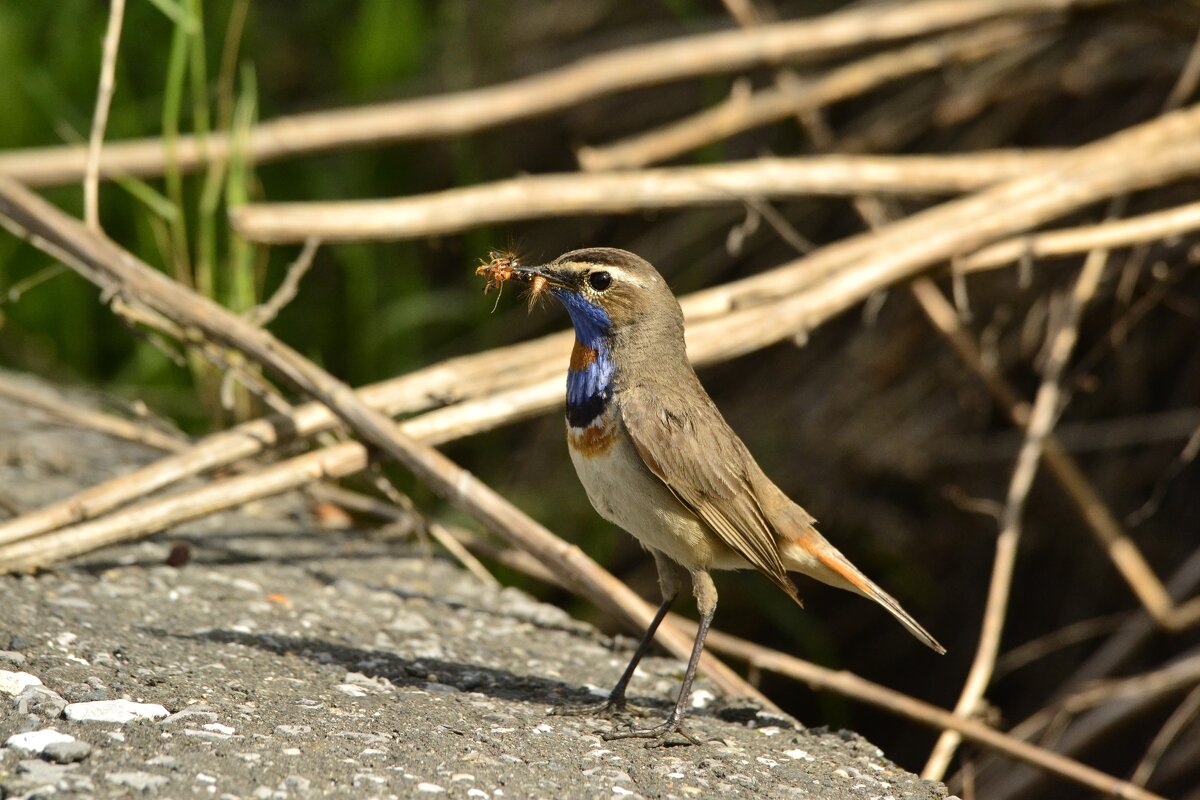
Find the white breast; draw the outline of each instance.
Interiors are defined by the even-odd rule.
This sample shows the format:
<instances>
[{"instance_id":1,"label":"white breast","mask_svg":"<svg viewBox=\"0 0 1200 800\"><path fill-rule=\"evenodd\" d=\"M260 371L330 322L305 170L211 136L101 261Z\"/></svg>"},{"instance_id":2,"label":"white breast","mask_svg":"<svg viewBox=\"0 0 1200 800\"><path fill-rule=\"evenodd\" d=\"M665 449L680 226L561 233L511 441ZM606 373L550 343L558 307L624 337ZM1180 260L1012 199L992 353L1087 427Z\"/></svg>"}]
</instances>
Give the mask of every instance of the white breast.
<instances>
[{"instance_id":1,"label":"white breast","mask_svg":"<svg viewBox=\"0 0 1200 800\"><path fill-rule=\"evenodd\" d=\"M658 550L688 569L739 568L744 565L713 539L705 526L679 502L665 485L645 467L614 408L615 402L586 429L567 428L569 450L578 475L593 506L601 516L632 534L643 546Z\"/></svg>"}]
</instances>

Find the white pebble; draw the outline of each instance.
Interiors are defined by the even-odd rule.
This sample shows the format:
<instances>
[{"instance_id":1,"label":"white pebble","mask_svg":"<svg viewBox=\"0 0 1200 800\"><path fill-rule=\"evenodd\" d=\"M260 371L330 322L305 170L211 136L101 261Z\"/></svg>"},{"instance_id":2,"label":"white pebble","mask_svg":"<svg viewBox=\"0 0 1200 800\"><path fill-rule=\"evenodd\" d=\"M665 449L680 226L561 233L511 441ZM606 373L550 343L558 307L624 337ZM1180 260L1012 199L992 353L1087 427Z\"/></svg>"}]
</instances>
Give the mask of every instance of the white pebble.
<instances>
[{"instance_id":1,"label":"white pebble","mask_svg":"<svg viewBox=\"0 0 1200 800\"><path fill-rule=\"evenodd\" d=\"M42 681L36 676L26 672L14 672L6 670L0 670L0 693L12 696L17 696L25 687L33 685L42 685Z\"/></svg>"},{"instance_id":2,"label":"white pebble","mask_svg":"<svg viewBox=\"0 0 1200 800\"><path fill-rule=\"evenodd\" d=\"M711 692L705 689L698 689L692 692L691 699L691 707L697 709L701 709L706 707L715 699L715 695Z\"/></svg>"},{"instance_id":3,"label":"white pebble","mask_svg":"<svg viewBox=\"0 0 1200 800\"><path fill-rule=\"evenodd\" d=\"M41 754L50 744L75 742L75 737L57 731L52 728L12 735L5 741L5 746L35 754Z\"/></svg>"},{"instance_id":4,"label":"white pebble","mask_svg":"<svg viewBox=\"0 0 1200 800\"><path fill-rule=\"evenodd\" d=\"M125 700L113 700L111 701L95 701L69 704L64 711L64 716L68 719L74 721L101 722L124 724L137 719L159 719L170 715L163 705L148 703L137 703Z\"/></svg>"},{"instance_id":5,"label":"white pebble","mask_svg":"<svg viewBox=\"0 0 1200 800\"><path fill-rule=\"evenodd\" d=\"M431 783L423 782L418 784L417 789L419 792L426 793L442 793L446 790L439 785Z\"/></svg>"}]
</instances>

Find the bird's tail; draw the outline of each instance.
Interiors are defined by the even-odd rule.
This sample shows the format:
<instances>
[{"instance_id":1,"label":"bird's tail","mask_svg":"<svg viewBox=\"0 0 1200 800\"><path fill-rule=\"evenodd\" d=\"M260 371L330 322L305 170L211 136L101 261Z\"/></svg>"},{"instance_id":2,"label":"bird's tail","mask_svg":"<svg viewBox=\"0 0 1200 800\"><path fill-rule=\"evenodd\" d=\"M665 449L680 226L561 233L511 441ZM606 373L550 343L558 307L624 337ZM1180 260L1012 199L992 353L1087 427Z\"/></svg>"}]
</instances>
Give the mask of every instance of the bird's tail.
<instances>
[{"instance_id":1,"label":"bird's tail","mask_svg":"<svg viewBox=\"0 0 1200 800\"><path fill-rule=\"evenodd\" d=\"M914 636L939 654L945 654L945 648L908 613L901 606L898 601L868 578L814 529L809 527L807 531L787 541L782 548L781 554L786 567L806 574L828 584L855 592L876 602L889 612Z\"/></svg>"}]
</instances>

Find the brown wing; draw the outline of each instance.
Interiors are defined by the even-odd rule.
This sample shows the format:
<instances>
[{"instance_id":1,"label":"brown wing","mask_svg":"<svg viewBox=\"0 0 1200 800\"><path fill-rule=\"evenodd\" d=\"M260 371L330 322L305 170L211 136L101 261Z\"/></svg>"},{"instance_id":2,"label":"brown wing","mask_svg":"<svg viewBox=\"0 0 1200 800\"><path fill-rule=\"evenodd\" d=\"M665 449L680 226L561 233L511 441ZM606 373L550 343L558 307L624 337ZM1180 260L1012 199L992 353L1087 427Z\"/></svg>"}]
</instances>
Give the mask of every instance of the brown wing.
<instances>
[{"instance_id":1,"label":"brown wing","mask_svg":"<svg viewBox=\"0 0 1200 800\"><path fill-rule=\"evenodd\" d=\"M623 392L619 404L622 420L646 467L667 486L681 503L705 523L720 540L761 572L799 603L799 598L780 557L776 536L753 491L752 472L758 469L748 451L705 395L689 401L678 396L667 398L640 389Z\"/></svg>"}]
</instances>

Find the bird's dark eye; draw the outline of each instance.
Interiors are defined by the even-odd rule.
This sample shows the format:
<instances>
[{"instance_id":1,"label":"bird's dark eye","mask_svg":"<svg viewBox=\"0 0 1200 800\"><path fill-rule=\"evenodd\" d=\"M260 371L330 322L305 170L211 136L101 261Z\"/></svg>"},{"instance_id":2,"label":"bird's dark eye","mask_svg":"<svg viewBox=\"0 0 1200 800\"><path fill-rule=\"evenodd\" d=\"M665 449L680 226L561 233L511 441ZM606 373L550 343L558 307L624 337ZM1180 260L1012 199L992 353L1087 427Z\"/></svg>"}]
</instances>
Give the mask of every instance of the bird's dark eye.
<instances>
[{"instance_id":1,"label":"bird's dark eye","mask_svg":"<svg viewBox=\"0 0 1200 800\"><path fill-rule=\"evenodd\" d=\"M596 271L588 274L587 280L592 289L598 291L603 291L609 287L612 281L611 275L605 271Z\"/></svg>"}]
</instances>

